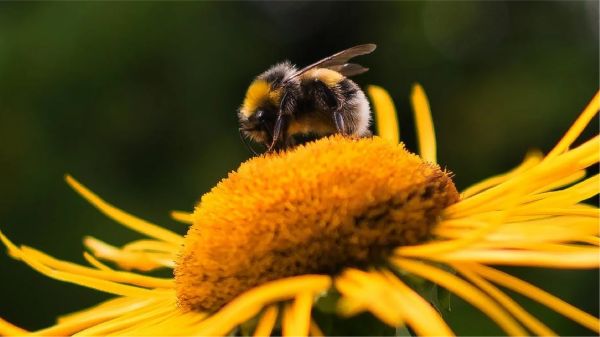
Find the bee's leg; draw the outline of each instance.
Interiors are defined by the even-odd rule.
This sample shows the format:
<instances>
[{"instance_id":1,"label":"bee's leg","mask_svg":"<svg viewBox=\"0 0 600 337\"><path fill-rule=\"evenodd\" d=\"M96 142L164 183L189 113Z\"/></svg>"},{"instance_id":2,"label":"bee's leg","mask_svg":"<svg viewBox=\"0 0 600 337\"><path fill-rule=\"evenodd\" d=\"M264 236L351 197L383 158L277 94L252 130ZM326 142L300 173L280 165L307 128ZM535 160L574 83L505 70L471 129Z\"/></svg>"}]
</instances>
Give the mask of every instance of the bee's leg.
<instances>
[{"instance_id":1,"label":"bee's leg","mask_svg":"<svg viewBox=\"0 0 600 337\"><path fill-rule=\"evenodd\" d=\"M272 142L267 151L270 152L277 149L281 146L281 147L285 147L285 143L287 139L287 132L291 116L287 114L280 114L278 117L274 126Z\"/></svg>"},{"instance_id":2,"label":"bee's leg","mask_svg":"<svg viewBox=\"0 0 600 337\"><path fill-rule=\"evenodd\" d=\"M346 130L345 124L342 113L338 110L337 110L333 112L334 121L338 132L339 133L345 136L348 135L347 128Z\"/></svg>"},{"instance_id":3,"label":"bee's leg","mask_svg":"<svg viewBox=\"0 0 600 337\"><path fill-rule=\"evenodd\" d=\"M347 124L342 113L342 104L341 99L335 91L320 80L314 80L305 85L308 92L308 96L314 98L316 110L329 113L336 128L336 132L347 136L349 133Z\"/></svg>"},{"instance_id":4,"label":"bee's leg","mask_svg":"<svg viewBox=\"0 0 600 337\"><path fill-rule=\"evenodd\" d=\"M280 104L280 106L276 121L273 130L272 142L267 151L270 152L274 150L285 149L288 145L289 141L288 136L288 129L296 108L299 87L290 86L285 92Z\"/></svg>"}]
</instances>

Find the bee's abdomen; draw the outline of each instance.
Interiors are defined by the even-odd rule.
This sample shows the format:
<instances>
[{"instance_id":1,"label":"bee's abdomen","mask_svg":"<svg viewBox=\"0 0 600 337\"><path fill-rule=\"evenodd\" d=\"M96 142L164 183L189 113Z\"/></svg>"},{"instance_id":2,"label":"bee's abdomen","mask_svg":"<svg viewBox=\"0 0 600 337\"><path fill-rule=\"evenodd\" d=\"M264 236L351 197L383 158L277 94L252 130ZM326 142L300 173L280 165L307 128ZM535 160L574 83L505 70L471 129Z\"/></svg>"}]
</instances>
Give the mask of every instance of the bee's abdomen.
<instances>
[{"instance_id":1,"label":"bee's abdomen","mask_svg":"<svg viewBox=\"0 0 600 337\"><path fill-rule=\"evenodd\" d=\"M351 80L347 78L345 78L336 85L340 88L339 89L342 96L343 95L347 100L351 100L355 98L360 91L361 93L361 91L357 84Z\"/></svg>"},{"instance_id":2,"label":"bee's abdomen","mask_svg":"<svg viewBox=\"0 0 600 337\"><path fill-rule=\"evenodd\" d=\"M310 129L308 125L303 128L298 126L306 124L311 124L315 132L320 134L333 133L337 132L333 118L333 113L338 110L344 118L347 134L355 136L364 136L369 134L370 110L368 102L364 94L355 82L332 70L326 69L316 69L301 78L302 97L298 103L296 118L297 124L293 131Z\"/></svg>"},{"instance_id":3,"label":"bee's abdomen","mask_svg":"<svg viewBox=\"0 0 600 337\"><path fill-rule=\"evenodd\" d=\"M340 94L343 98L341 109L345 120L349 128L350 134L356 136L365 136L370 135L369 127L371 118L371 113L368 101L364 93L357 84L348 78L344 78L338 85Z\"/></svg>"}]
</instances>

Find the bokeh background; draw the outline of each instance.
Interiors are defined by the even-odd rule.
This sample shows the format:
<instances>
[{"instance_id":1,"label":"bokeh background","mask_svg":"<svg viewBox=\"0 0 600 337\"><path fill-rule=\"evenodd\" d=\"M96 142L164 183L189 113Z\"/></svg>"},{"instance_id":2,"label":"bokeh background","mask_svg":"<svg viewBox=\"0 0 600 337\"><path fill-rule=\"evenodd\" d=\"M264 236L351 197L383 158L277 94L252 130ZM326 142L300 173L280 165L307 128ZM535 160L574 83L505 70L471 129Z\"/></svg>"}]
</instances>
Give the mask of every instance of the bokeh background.
<instances>
[{"instance_id":1,"label":"bokeh background","mask_svg":"<svg viewBox=\"0 0 600 337\"><path fill-rule=\"evenodd\" d=\"M408 95L412 84L420 81L429 95L437 130L440 163L455 172L459 188L515 166L530 148L549 150L598 89L598 1L565 2L274 2L123 2L0 2L0 229L16 242L32 245L61 258L83 262L81 240L84 235L92 235L118 245L139 237L102 216L68 188L62 178L67 171L110 201L135 214L183 233L186 228L169 219L168 212L173 209L191 210L198 198L251 155L239 139L235 112L251 79L270 65L287 58L301 66L355 44L371 42L379 44L375 54L359 58L371 71L355 79L360 85L377 84L389 89L401 114L402 135L409 147L415 149ZM107 295L49 279L1 253L0 258L0 316L32 330L50 324L55 316L97 303ZM511 270L593 314L598 316L598 272L592 271ZM451 313L445 315L459 335L500 334L488 320L454 296ZM559 333L576 335L592 333L532 302L516 297ZM586 137L599 131L595 120Z\"/></svg>"}]
</instances>

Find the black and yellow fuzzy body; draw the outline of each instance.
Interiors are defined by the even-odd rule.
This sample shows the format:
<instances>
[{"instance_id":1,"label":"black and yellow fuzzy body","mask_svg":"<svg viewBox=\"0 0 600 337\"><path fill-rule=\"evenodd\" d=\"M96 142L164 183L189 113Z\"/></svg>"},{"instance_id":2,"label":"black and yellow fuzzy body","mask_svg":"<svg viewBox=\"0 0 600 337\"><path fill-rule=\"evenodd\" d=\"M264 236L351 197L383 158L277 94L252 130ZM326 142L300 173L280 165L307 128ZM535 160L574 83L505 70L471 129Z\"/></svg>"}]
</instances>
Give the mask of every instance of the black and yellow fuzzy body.
<instances>
[{"instance_id":1,"label":"black and yellow fuzzy body","mask_svg":"<svg viewBox=\"0 0 600 337\"><path fill-rule=\"evenodd\" d=\"M371 52L376 47L373 45L360 45L333 55L305 68L299 70L288 61L275 65L257 77L248 88L244 101L238 113L241 133L252 140L266 146L268 151L290 147L295 144L295 135L322 136L336 133L356 137L370 135L369 127L371 116L369 104L363 92L356 83L347 77L364 72L368 69L355 64L346 63L349 58Z\"/></svg>"}]
</instances>

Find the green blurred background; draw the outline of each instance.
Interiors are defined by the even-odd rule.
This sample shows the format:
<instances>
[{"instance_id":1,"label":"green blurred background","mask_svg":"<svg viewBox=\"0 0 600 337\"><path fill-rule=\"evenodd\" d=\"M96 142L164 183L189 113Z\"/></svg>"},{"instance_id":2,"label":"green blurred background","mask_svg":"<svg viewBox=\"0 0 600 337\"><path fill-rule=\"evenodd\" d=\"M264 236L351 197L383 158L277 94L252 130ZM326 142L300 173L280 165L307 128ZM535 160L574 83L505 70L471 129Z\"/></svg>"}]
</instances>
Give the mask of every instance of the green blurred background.
<instances>
[{"instance_id":1,"label":"green blurred background","mask_svg":"<svg viewBox=\"0 0 600 337\"><path fill-rule=\"evenodd\" d=\"M32 245L60 258L82 262L81 237L89 234L118 245L139 237L102 216L68 188L62 178L67 171L110 201L124 209L182 233L186 229L168 218L171 209L191 210L197 199L250 155L239 139L235 112L251 79L270 65L287 58L301 66L355 44L371 42L379 44L374 54L360 58L360 63L372 69L355 80L361 85L378 84L390 90L400 111L402 135L409 147L415 148L408 97L412 83L421 82L429 95L437 131L440 163L455 172L459 188L515 166L529 149L536 147L548 151L598 89L598 1L565 2L331 2L327 3L281 2L167 2L91 2L0 2L0 229L16 242ZM0 258L0 316L32 330L50 324L55 316L97 303L105 294L49 279L2 254ZM512 270L593 314L598 316L598 272L591 271ZM452 312L446 316L458 334L476 335L501 333L485 318L454 297ZM592 333L524 299L523 303L559 333L580 335ZM586 136L599 132L596 119Z\"/></svg>"}]
</instances>

